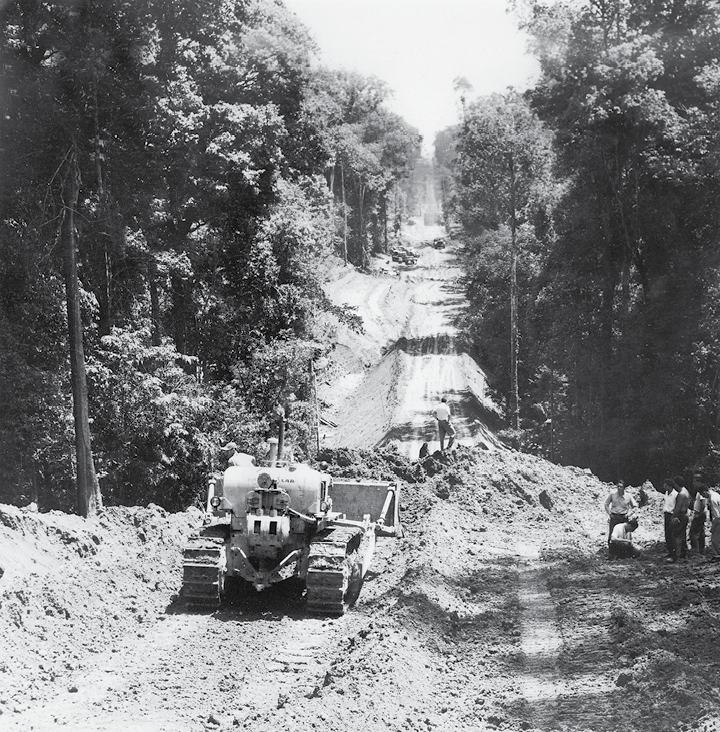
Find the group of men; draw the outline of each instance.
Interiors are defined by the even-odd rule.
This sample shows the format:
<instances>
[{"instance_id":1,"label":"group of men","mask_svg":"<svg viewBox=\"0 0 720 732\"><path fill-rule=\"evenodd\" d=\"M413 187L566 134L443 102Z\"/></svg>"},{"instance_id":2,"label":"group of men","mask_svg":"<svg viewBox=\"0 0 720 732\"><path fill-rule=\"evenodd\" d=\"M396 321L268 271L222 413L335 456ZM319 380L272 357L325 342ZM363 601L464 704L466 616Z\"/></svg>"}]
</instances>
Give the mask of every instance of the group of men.
<instances>
[{"instance_id":1,"label":"group of men","mask_svg":"<svg viewBox=\"0 0 720 732\"><path fill-rule=\"evenodd\" d=\"M695 475L693 481L692 489L688 490L682 477L666 478L663 483L664 538L668 562L672 563L688 558L688 539L690 544L690 552L698 556L705 556L706 544L705 526L709 514L710 520L710 535L709 558L714 561L720 561L720 493L704 484L701 475ZM639 553L632 543L632 533L639 526L636 514L638 506L633 496L626 491L624 481L619 481L616 487L606 498L604 506L609 518L608 542L609 558L635 557Z\"/></svg>"},{"instance_id":2,"label":"group of men","mask_svg":"<svg viewBox=\"0 0 720 732\"><path fill-rule=\"evenodd\" d=\"M711 560L720 562L720 493L706 485L702 480L702 474L693 477L692 493L688 490L682 477L666 478L663 483L664 500L663 505L666 549L668 563L686 559L688 555L688 539L690 544L690 552L700 556L705 555L706 545L705 525L709 514L710 520L710 538L709 555Z\"/></svg>"}]
</instances>

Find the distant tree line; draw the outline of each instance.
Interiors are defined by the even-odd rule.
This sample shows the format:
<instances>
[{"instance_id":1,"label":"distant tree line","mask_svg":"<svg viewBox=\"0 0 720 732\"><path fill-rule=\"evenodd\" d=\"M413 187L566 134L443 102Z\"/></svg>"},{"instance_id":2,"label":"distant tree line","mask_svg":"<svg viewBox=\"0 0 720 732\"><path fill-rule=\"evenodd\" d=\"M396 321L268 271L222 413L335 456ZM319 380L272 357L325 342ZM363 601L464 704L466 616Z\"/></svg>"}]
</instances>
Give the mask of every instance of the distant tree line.
<instances>
[{"instance_id":1,"label":"distant tree line","mask_svg":"<svg viewBox=\"0 0 720 732\"><path fill-rule=\"evenodd\" d=\"M466 340L493 375L497 398L508 411L508 437L516 444L567 463L589 466L605 479L658 480L695 464L717 471L720 431L720 6L713 0L583 0L579 2L529 3L525 20L542 71L538 83L523 96L512 91L466 104L462 121L440 139L439 163L451 172L444 177L448 215L462 222L466 234L465 263L470 310L462 325Z\"/></svg>"},{"instance_id":2,"label":"distant tree line","mask_svg":"<svg viewBox=\"0 0 720 732\"><path fill-rule=\"evenodd\" d=\"M0 501L38 500L41 508L70 508L75 502L75 478L85 459L77 449L78 425L85 422L97 500L129 503L154 501L169 508L184 507L200 493L217 444L231 438L252 449L277 425L279 404L287 409L287 434L301 453L313 451L312 363L327 350L330 335L318 314L334 310L321 291L323 266L331 255L363 267L372 252L387 249L388 232L403 215L401 190L420 152L420 134L383 106L389 93L380 80L310 66L315 45L294 15L274 0L77 0L73 2L20 0L2 3L0 69ZM87 494L77 507L84 514L98 508ZM87 413L76 407L84 390ZM353 323L352 313L335 312Z\"/></svg>"}]
</instances>

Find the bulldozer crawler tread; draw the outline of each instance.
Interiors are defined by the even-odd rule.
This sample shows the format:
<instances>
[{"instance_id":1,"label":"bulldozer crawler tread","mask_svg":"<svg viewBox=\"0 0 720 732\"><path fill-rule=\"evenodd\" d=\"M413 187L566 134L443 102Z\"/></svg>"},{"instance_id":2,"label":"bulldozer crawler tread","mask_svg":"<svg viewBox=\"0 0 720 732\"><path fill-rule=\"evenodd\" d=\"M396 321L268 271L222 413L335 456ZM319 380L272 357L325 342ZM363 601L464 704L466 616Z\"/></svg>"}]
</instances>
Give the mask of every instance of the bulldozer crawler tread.
<instances>
[{"instance_id":1,"label":"bulldozer crawler tread","mask_svg":"<svg viewBox=\"0 0 720 732\"><path fill-rule=\"evenodd\" d=\"M201 531L199 535L189 539L183 553L183 583L181 593L185 604L191 609L214 610L220 606L224 586L225 539L223 533L212 527Z\"/></svg>"},{"instance_id":2,"label":"bulldozer crawler tread","mask_svg":"<svg viewBox=\"0 0 720 732\"><path fill-rule=\"evenodd\" d=\"M318 535L309 547L308 568L306 579L306 604L309 611L323 614L342 615L347 608L350 579L353 573L353 566L357 559L357 550L365 531L359 527L337 527L328 529Z\"/></svg>"}]
</instances>

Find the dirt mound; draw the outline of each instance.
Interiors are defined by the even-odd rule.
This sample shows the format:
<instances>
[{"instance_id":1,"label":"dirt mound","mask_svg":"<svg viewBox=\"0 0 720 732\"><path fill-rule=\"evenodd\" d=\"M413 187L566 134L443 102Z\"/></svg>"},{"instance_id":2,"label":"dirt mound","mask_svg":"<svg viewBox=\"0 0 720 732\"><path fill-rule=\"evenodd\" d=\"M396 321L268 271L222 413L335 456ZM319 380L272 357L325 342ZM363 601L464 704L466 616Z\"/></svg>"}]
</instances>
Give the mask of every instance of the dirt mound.
<instances>
[{"instance_id":1,"label":"dirt mound","mask_svg":"<svg viewBox=\"0 0 720 732\"><path fill-rule=\"evenodd\" d=\"M10 506L0 506L0 657L4 674L0 678L0 711L23 711L42 687L69 674L86 660L128 634L142 637L144 627L161 619L176 598L180 586L182 545L201 519L198 509L172 515L152 504L146 508L108 508L92 521L58 512L40 514ZM346 449L326 450L318 457L329 464L329 472L337 477L364 478L399 482L401 490L401 519L411 541L433 547L438 538L425 535L427 515L434 510L459 512L457 530L485 531L498 522L508 529L515 521L526 527L542 527L561 520L582 524L587 514L588 501L596 503L601 493L601 483L582 470L558 468L541 460L509 452L488 454L481 449L458 447L455 451L434 454L422 461L412 461L393 448L371 451Z\"/></svg>"},{"instance_id":2,"label":"dirt mound","mask_svg":"<svg viewBox=\"0 0 720 732\"><path fill-rule=\"evenodd\" d=\"M586 531L573 540L578 544L597 534L598 523L604 523L601 505L609 487L600 481L589 471L573 467L561 467L536 457L509 450L486 451L481 447L467 447L459 444L454 450L434 453L423 460L414 461L401 454L393 447L375 450L324 449L318 458L327 462L331 473L342 477L398 480L404 485L402 495L425 498L429 496L457 501L471 514L483 514L489 521L500 522L504 528L518 520L527 527L562 522L573 527L573 534L577 535L577 526ZM411 501L406 498L402 507L406 511L412 511Z\"/></svg>"},{"instance_id":3,"label":"dirt mound","mask_svg":"<svg viewBox=\"0 0 720 732\"><path fill-rule=\"evenodd\" d=\"M0 564L3 570L0 583L0 708L2 712L22 710L42 686L72 671L87 654L96 654L127 634L141 635L144 626L162 616L179 589L181 548L189 531L201 518L196 508L173 516L154 504L144 508L106 508L98 518L89 520L55 511L43 515L7 505L0 505Z\"/></svg>"}]
</instances>

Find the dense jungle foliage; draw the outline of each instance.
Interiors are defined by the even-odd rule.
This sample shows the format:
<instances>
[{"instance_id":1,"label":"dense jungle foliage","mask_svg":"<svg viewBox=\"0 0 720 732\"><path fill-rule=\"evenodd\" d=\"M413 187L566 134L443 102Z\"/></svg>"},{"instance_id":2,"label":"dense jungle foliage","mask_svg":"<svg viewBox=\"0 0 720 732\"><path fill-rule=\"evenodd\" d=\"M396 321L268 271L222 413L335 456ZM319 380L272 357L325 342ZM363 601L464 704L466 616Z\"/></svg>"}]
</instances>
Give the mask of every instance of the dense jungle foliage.
<instances>
[{"instance_id":1,"label":"dense jungle foliage","mask_svg":"<svg viewBox=\"0 0 720 732\"><path fill-rule=\"evenodd\" d=\"M333 338L323 312L356 322L352 312L334 310L319 287L329 261L365 266L400 228L413 197L410 175L425 180L432 171L420 157L420 135L384 105L389 93L382 81L311 65L316 49L307 31L279 0L141 0L16 0L0 4L0 338L0 502L37 501L42 509L71 509L76 499L78 419L88 421L100 492L107 503L154 502L174 510L196 499L221 443L232 439L251 452L276 430L284 408L287 438L299 456L314 451L313 366L327 351ZM435 168L446 221L462 223L469 312L461 324L468 345L487 369L508 415L508 439L558 461L588 466L604 479L657 480L698 464L717 472L720 423L720 4L714 0L571 0L550 3L516 0L542 71L533 89L473 100L463 79L461 122L437 136ZM87 415L72 411L77 390L87 392ZM73 340L75 308L83 338Z\"/></svg>"},{"instance_id":2,"label":"dense jungle foliage","mask_svg":"<svg viewBox=\"0 0 720 732\"><path fill-rule=\"evenodd\" d=\"M657 480L698 464L716 472L720 425L720 94L720 7L715 0L579 0L575 2L530 2L524 6L524 21L542 68L538 83L524 95L511 92L467 103L459 125L438 138L437 154L449 216L462 222L466 235L467 290L472 310L462 325L469 344L494 376L499 398L511 408L513 386L511 360L512 260L516 261L519 418L513 439L563 462L590 466L604 479Z\"/></svg>"},{"instance_id":3,"label":"dense jungle foliage","mask_svg":"<svg viewBox=\"0 0 720 732\"><path fill-rule=\"evenodd\" d=\"M78 346L67 335L72 312L68 271L77 275L92 452L104 502L155 502L170 509L184 507L199 495L220 443L233 439L250 452L277 426L279 406L287 410L287 438L300 454L313 450L312 363L326 352L332 336L320 315L331 309L320 288L324 265L334 256L363 267L372 252L384 249L404 210L405 182L420 152L420 134L384 106L389 91L377 79L310 66L315 49L307 31L279 1L269 0L17 0L0 4L2 32L0 102L0 501L38 501L41 509L71 509L75 502L75 436L69 352ZM64 248L76 256L70 270L64 268ZM337 312L352 323L354 314Z\"/></svg>"}]
</instances>

